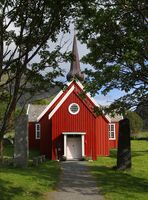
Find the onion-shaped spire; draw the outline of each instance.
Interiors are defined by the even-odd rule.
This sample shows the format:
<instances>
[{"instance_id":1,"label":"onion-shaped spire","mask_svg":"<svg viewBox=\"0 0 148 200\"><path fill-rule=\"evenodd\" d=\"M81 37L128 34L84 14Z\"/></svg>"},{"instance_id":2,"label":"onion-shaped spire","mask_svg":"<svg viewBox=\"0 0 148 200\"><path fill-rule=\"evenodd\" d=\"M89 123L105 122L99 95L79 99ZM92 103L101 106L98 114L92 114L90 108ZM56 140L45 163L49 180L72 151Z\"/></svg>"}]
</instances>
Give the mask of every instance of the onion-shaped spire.
<instances>
[{"instance_id":1,"label":"onion-shaped spire","mask_svg":"<svg viewBox=\"0 0 148 200\"><path fill-rule=\"evenodd\" d=\"M81 71L80 66L79 56L78 52L77 43L76 36L74 35L73 43L73 47L72 51L73 59L71 63L71 65L69 73L67 75L67 80L70 81L74 79L77 79L81 81L84 80L84 75Z\"/></svg>"}]
</instances>

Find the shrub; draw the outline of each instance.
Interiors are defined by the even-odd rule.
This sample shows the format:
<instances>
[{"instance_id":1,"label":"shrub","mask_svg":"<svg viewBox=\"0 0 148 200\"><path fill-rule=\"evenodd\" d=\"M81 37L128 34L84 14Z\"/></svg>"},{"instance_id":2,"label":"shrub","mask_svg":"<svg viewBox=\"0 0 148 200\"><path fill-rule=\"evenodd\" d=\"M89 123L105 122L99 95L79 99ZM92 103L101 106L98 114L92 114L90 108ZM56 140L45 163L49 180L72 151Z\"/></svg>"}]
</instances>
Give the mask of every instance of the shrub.
<instances>
[{"instance_id":1,"label":"shrub","mask_svg":"<svg viewBox=\"0 0 148 200\"><path fill-rule=\"evenodd\" d=\"M135 134L139 133L142 129L143 125L143 121L141 117L136 113L131 111L128 111L126 116L129 120L130 122L131 134Z\"/></svg>"}]
</instances>

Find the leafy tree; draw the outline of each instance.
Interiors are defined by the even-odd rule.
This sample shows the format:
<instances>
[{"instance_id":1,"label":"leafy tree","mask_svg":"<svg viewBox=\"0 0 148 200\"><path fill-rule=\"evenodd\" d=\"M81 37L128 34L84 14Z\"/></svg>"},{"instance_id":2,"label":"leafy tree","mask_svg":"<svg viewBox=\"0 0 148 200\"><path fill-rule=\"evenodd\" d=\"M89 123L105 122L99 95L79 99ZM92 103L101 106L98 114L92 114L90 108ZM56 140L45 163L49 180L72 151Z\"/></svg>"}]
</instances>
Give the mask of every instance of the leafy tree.
<instances>
[{"instance_id":1,"label":"leafy tree","mask_svg":"<svg viewBox=\"0 0 148 200\"><path fill-rule=\"evenodd\" d=\"M62 32L64 33L69 31L70 17L74 7L80 1L71 1L63 0L64 1L55 0L1 0L0 5L0 81L0 102L5 102L5 108L1 114L0 127L0 143L1 143L4 135L10 127L9 123L19 100L24 93L28 93L26 100L32 97L37 90L43 90L58 84L60 83L54 80L57 76L62 75L62 70L60 69L58 64L70 58L66 52L61 53L61 45L57 45L58 34ZM53 45L49 46L52 43L56 44L54 49ZM40 74L44 73L44 77Z\"/></svg>"},{"instance_id":2,"label":"leafy tree","mask_svg":"<svg viewBox=\"0 0 148 200\"><path fill-rule=\"evenodd\" d=\"M116 113L123 113L130 108L136 106L140 103L148 104L148 57L147 53L148 41L147 35L148 29L148 11L147 13L148 6L146 0L137 0L139 1L131 0L93 0L90 2L84 2L76 16L76 26L78 30L78 35L80 40L85 43L90 51L83 59L83 62L88 63L93 66L93 70L86 70L87 75L88 73L89 84L87 84L86 90L91 92L93 96L100 91L105 95L110 91L115 88L125 92L125 95L112 103L110 107L106 108L106 112L116 111ZM130 127L128 121L125 124L124 121L119 124L119 138L117 160L117 168L122 169L131 168L131 152L129 134L130 136ZM120 155L124 152L127 152L127 158ZM124 137L124 130L127 130L126 134ZM126 158L128 162L124 163Z\"/></svg>"},{"instance_id":3,"label":"leafy tree","mask_svg":"<svg viewBox=\"0 0 148 200\"><path fill-rule=\"evenodd\" d=\"M142 119L136 112L128 111L127 114L127 118L128 118L130 122L131 134L137 134L141 129L142 131L143 124L143 120Z\"/></svg>"},{"instance_id":4,"label":"leafy tree","mask_svg":"<svg viewBox=\"0 0 148 200\"><path fill-rule=\"evenodd\" d=\"M126 94L111 104L110 109L116 109L116 112L123 112L131 107L135 107L141 102L148 104L148 55L147 56L148 39L147 35L148 31L148 5L146 0L137 0L139 1L131 0L99 0L95 1L95 0L88 3L84 3L81 7L76 17L76 26L78 30L78 35L80 40L85 43L90 51L83 59L83 62L88 63L93 66L94 70L86 70L90 81L85 90L91 91L92 94L98 93L100 89L103 94L107 94L111 90L115 88L125 92Z\"/></svg>"}]
</instances>

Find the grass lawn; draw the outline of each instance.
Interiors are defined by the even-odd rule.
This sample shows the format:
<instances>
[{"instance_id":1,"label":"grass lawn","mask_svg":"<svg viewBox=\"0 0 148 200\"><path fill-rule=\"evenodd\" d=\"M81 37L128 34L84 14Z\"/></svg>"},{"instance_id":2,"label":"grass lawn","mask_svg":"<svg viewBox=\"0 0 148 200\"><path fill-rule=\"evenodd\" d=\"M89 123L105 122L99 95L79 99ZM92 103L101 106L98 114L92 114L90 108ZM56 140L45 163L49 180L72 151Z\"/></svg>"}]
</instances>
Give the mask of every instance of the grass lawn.
<instances>
[{"instance_id":1,"label":"grass lawn","mask_svg":"<svg viewBox=\"0 0 148 200\"><path fill-rule=\"evenodd\" d=\"M116 152L114 149L111 153L111 157L102 157L98 158L98 160L91 163L90 162L91 168L91 170L94 176L96 177L98 185L101 189L102 194L104 194L106 200L147 200L148 198L148 141L136 140L132 141L132 168L131 170L121 171L116 171L111 168L116 165Z\"/></svg>"},{"instance_id":2,"label":"grass lawn","mask_svg":"<svg viewBox=\"0 0 148 200\"><path fill-rule=\"evenodd\" d=\"M56 162L52 161L48 161L46 162L41 164L37 167L29 167L25 169L21 169L12 167L11 166L7 167L6 166L0 167L0 200L40 200L44 199L44 195L48 192L55 188L56 185L59 179L60 169L59 164ZM5 157L7 157L11 156L12 152L12 148L10 145L9 147L5 149Z\"/></svg>"}]
</instances>

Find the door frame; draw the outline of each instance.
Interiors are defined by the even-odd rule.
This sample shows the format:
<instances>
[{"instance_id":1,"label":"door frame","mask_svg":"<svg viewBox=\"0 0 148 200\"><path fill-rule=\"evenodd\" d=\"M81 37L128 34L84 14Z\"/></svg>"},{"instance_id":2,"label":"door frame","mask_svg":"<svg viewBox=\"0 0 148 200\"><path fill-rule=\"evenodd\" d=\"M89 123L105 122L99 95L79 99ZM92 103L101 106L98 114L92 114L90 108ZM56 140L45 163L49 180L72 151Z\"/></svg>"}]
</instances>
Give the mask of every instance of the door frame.
<instances>
[{"instance_id":1,"label":"door frame","mask_svg":"<svg viewBox=\"0 0 148 200\"><path fill-rule=\"evenodd\" d=\"M70 135L81 135L81 142L82 146L81 144L82 150L82 157L86 156L85 155L85 148L84 135L87 133L83 132L65 132L61 133L64 135L64 155L63 155L66 159L67 157L67 136Z\"/></svg>"}]
</instances>

